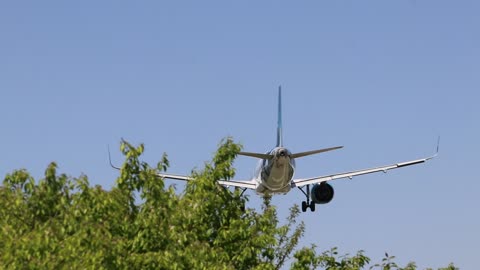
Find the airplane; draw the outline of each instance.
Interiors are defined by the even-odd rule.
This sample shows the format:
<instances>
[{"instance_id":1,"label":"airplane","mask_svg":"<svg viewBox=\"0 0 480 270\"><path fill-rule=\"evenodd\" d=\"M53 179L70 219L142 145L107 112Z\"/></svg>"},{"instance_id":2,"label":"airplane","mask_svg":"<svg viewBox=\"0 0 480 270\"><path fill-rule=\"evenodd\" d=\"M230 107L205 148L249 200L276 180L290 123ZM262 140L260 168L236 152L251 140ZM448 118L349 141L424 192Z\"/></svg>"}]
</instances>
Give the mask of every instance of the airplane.
<instances>
[{"instance_id":1,"label":"airplane","mask_svg":"<svg viewBox=\"0 0 480 270\"><path fill-rule=\"evenodd\" d=\"M297 153L293 153L283 146L282 113L282 108L281 87L279 87L278 92L277 138L276 145L273 149L265 153L243 152L237 153L240 155L259 159L254 176L250 181L230 180L224 180L218 181L218 184L228 187L234 187L243 189L241 196L248 189L254 190L259 196L269 196L277 194L287 194L292 188L297 188L305 195L306 200L302 201L301 208L304 213L309 208L314 213L316 204L328 204L333 198L334 194L334 190L329 181L340 179L351 179L356 176L380 172L386 173L389 170L400 168L423 163L436 157L438 154L440 138L438 140L436 153L429 157L372 168L308 178L304 178L294 179L295 169L295 159L303 157L335 150L343 148L343 146L339 146ZM164 173L159 173L158 176L167 179L187 181L192 181L194 178L187 176ZM117 169L120 168L113 166L110 161L111 166Z\"/></svg>"}]
</instances>

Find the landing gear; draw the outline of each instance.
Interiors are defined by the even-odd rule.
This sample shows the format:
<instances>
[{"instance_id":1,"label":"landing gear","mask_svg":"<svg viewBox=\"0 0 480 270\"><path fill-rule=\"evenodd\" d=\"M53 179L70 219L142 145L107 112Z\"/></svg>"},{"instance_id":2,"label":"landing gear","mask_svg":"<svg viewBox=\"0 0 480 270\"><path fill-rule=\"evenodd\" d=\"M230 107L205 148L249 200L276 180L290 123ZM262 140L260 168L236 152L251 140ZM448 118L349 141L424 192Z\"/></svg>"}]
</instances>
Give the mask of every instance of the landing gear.
<instances>
[{"instance_id":1,"label":"landing gear","mask_svg":"<svg viewBox=\"0 0 480 270\"><path fill-rule=\"evenodd\" d=\"M315 205L314 201L310 201L310 195L309 197L310 191L310 185L308 185L306 186L307 190L306 192L301 188L299 187L300 191L301 189L302 193L304 193L306 197L306 201L302 201L302 212L306 212L309 207L312 213L313 212L315 211Z\"/></svg>"},{"instance_id":2,"label":"landing gear","mask_svg":"<svg viewBox=\"0 0 480 270\"><path fill-rule=\"evenodd\" d=\"M302 212L306 212L308 205L307 207L307 202L306 201L302 201Z\"/></svg>"},{"instance_id":3,"label":"landing gear","mask_svg":"<svg viewBox=\"0 0 480 270\"><path fill-rule=\"evenodd\" d=\"M246 202L243 202L243 203L240 207L240 210L243 212L245 212L245 204L243 204ZM243 188L241 194L240 192L240 197L244 194L247 189L248 188ZM236 187L235 189L237 189Z\"/></svg>"}]
</instances>

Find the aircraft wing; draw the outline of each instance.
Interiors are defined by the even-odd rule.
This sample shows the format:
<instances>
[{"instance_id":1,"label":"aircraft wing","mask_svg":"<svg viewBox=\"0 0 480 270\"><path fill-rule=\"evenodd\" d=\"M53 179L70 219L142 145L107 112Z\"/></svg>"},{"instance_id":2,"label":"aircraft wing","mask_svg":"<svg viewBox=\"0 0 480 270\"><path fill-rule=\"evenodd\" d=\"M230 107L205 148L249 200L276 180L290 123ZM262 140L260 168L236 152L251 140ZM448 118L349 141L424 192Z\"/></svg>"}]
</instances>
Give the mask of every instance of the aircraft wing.
<instances>
[{"instance_id":1,"label":"aircraft wing","mask_svg":"<svg viewBox=\"0 0 480 270\"><path fill-rule=\"evenodd\" d=\"M228 181L223 180L216 182L219 184L227 187L231 186L244 188L255 189L256 189L256 184L252 181L246 181L230 180ZM158 176L168 179L186 181L190 181L194 180L194 178L186 176L178 175L171 174L159 173Z\"/></svg>"},{"instance_id":2,"label":"aircraft wing","mask_svg":"<svg viewBox=\"0 0 480 270\"><path fill-rule=\"evenodd\" d=\"M194 178L186 176L170 174L160 173L157 175L163 178L177 180L185 181L189 181L194 180Z\"/></svg>"},{"instance_id":3,"label":"aircraft wing","mask_svg":"<svg viewBox=\"0 0 480 270\"><path fill-rule=\"evenodd\" d=\"M389 170L400 168L404 167L418 164L423 163L435 157L438 154L434 154L436 155L426 158L420 159L403 162L384 166L354 171L335 174L303 179L294 179L292 184L296 187L300 187L311 184L318 184L320 183L338 179L342 179L347 178L351 179L356 176L374 173L378 172L382 172L386 173Z\"/></svg>"}]
</instances>

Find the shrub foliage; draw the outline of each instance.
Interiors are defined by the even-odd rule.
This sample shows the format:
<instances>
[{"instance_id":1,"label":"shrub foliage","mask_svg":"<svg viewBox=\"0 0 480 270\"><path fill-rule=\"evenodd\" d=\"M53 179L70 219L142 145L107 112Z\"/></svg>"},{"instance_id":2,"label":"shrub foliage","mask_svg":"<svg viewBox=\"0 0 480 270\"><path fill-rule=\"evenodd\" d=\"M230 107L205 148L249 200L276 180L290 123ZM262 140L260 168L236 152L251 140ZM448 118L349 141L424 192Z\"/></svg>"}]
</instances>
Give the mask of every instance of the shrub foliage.
<instances>
[{"instance_id":1,"label":"shrub foliage","mask_svg":"<svg viewBox=\"0 0 480 270\"><path fill-rule=\"evenodd\" d=\"M166 186L164 181L157 174L166 170L169 164L165 154L154 168L140 159L145 147L141 145L136 147L125 141L121 141L121 151L125 157L115 184L109 192L100 186L90 186L87 176L73 177L58 173L56 163L50 163L45 172L45 177L37 182L26 170L17 170L5 176L0 191L0 269L277 269L289 267L293 269L367 269L371 260L361 251L352 256L338 254L336 248L317 255L315 246L298 248L297 245L305 230L304 224L296 221L300 211L297 205L291 207L288 219L280 224L274 206L270 205L270 198L265 198L262 210L245 209L246 197L240 195L240 190L231 191L215 183L220 179L229 179L235 175L232 163L241 147L228 138L221 143L211 162L206 164L203 170L191 173L195 180L188 182L184 191L178 195L172 186ZM369 267L377 269L417 269L413 262L402 268L397 266L388 255L381 263ZM457 269L452 264L445 269Z\"/></svg>"}]
</instances>

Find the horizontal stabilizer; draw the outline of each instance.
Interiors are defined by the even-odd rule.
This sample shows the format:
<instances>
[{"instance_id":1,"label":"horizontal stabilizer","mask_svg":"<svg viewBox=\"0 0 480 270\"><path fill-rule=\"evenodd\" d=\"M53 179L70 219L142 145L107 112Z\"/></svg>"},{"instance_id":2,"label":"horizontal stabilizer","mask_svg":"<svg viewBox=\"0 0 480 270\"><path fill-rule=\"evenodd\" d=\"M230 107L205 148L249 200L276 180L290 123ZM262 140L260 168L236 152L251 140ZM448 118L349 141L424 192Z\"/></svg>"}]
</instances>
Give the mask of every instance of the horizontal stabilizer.
<instances>
[{"instance_id":1,"label":"horizontal stabilizer","mask_svg":"<svg viewBox=\"0 0 480 270\"><path fill-rule=\"evenodd\" d=\"M258 153L246 152L240 152L237 154L245 156L253 157L261 159L272 159L273 157L273 155L267 154Z\"/></svg>"},{"instance_id":2,"label":"horizontal stabilizer","mask_svg":"<svg viewBox=\"0 0 480 270\"><path fill-rule=\"evenodd\" d=\"M291 155L291 158L297 158L306 156L316 154L325 152L340 149L344 147L342 146L336 146L338 147L334 147L322 149L310 151L305 152L297 153Z\"/></svg>"}]
</instances>

